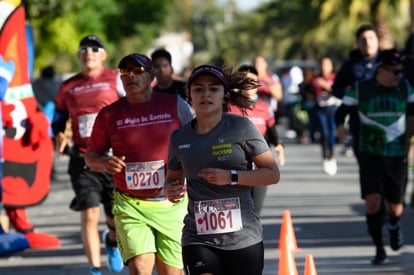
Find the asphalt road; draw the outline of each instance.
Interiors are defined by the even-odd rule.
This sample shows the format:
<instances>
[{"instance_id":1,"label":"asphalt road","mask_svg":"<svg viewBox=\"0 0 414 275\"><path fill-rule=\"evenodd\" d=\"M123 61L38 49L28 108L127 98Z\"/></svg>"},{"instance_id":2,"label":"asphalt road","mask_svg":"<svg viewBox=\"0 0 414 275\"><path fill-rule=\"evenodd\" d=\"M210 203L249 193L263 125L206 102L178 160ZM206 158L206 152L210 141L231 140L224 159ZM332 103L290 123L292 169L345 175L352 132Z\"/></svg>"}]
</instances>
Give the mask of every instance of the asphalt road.
<instances>
[{"instance_id":1,"label":"asphalt road","mask_svg":"<svg viewBox=\"0 0 414 275\"><path fill-rule=\"evenodd\" d=\"M402 219L403 230L407 244L397 253L386 247L390 262L380 266L372 266L369 261L373 257L374 250L366 230L363 201L359 197L359 189L356 163L353 157L346 157L339 153L341 145L337 149L338 172L336 176L329 176L323 173L320 157L320 149L318 145L286 144L286 164L281 169L281 179L279 183L269 187L262 214L262 219L264 230L265 256L265 268L263 274L277 274L279 261L278 245L283 211L290 210L298 247L300 251L293 253L299 275L304 274L305 257L309 254L313 255L318 274L379 274L402 275L414 274L414 210L407 206ZM66 172L67 160L65 156L56 157L56 176L47 199L40 205L28 209L30 219L36 225L38 230L56 235L62 240L62 245L59 249L43 250L26 250L0 259L0 275L40 274L45 275L51 274L56 275L87 274L87 263L82 248L79 233L79 215L67 208L73 196ZM413 189L413 180L411 174L407 197ZM102 216L100 227L101 231L105 228ZM103 274L113 274L104 267ZM128 274L125 268L121 274ZM102 261L106 262L105 254Z\"/></svg>"}]
</instances>

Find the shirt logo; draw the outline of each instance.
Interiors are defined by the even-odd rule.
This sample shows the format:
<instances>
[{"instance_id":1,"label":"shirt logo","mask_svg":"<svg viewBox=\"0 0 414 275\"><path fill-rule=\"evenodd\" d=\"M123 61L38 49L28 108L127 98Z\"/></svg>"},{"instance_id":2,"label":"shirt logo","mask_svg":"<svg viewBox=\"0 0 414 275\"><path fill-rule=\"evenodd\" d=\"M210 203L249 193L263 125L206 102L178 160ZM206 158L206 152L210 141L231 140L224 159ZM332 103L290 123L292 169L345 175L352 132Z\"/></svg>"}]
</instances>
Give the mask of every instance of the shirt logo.
<instances>
[{"instance_id":1,"label":"shirt logo","mask_svg":"<svg viewBox=\"0 0 414 275\"><path fill-rule=\"evenodd\" d=\"M183 145L180 145L179 144L178 149L186 149L190 148L190 144L181 144Z\"/></svg>"}]
</instances>

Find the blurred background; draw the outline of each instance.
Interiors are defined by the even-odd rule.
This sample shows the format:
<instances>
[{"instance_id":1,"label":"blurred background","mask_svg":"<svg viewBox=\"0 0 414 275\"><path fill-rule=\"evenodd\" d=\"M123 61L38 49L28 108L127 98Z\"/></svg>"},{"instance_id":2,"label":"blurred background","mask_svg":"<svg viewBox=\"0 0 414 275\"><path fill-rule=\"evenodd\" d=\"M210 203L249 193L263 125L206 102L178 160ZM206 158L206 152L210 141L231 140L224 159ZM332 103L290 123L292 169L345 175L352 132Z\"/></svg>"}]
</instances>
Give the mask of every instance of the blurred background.
<instances>
[{"instance_id":1,"label":"blurred background","mask_svg":"<svg viewBox=\"0 0 414 275\"><path fill-rule=\"evenodd\" d=\"M266 56L272 70L276 72L287 63L294 64L298 62L312 66L320 56L330 56L335 64L339 64L346 58L354 43L354 34L359 25L370 22L378 28L381 48L404 47L404 42L413 28L413 12L414 0L275 0L125 0L81 0L73 1L51 0L26 0L28 23L32 28L35 45L34 77L40 75L41 69L51 64L55 65L56 73L60 75L80 71L76 53L80 39L85 35L91 33L98 35L105 41L109 57L106 65L114 67L123 55L132 52L149 53L157 47L167 48L173 55L173 66L177 74L183 73L184 69L202 63L230 64L236 66L256 55Z\"/></svg>"}]
</instances>

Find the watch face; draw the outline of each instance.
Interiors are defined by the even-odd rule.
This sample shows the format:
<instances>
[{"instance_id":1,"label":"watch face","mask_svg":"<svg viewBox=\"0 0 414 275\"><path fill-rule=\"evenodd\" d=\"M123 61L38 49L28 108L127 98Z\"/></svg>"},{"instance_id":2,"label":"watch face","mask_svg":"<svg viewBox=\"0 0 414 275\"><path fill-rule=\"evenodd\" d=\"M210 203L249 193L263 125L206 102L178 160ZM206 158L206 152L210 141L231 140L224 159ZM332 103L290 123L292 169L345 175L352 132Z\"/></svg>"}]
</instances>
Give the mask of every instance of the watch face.
<instances>
[{"instance_id":1,"label":"watch face","mask_svg":"<svg viewBox=\"0 0 414 275\"><path fill-rule=\"evenodd\" d=\"M233 170L231 170L231 182L233 183L237 183L238 181L238 176L237 171Z\"/></svg>"}]
</instances>

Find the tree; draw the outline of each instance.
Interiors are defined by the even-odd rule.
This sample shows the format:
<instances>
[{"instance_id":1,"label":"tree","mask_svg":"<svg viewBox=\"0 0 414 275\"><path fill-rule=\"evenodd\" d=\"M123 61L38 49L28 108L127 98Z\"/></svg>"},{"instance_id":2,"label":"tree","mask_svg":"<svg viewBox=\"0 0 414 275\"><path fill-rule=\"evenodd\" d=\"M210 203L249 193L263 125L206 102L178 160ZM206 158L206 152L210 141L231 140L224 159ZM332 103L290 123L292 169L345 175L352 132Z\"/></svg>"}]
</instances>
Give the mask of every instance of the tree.
<instances>
[{"instance_id":1,"label":"tree","mask_svg":"<svg viewBox=\"0 0 414 275\"><path fill-rule=\"evenodd\" d=\"M360 24L370 22L378 28L381 47L386 48L396 45L401 47L408 34L408 25L409 19L408 8L409 0L394 1L390 0L336 0L290 1L274 0L267 2L250 14L240 14L235 17L234 24L227 26L217 40L220 44L218 52L222 53L227 60L234 62L256 54L262 54L276 59L316 59L324 55L331 56L334 60L345 59L355 40L354 33Z\"/></svg>"},{"instance_id":2,"label":"tree","mask_svg":"<svg viewBox=\"0 0 414 275\"><path fill-rule=\"evenodd\" d=\"M410 25L409 29L411 33L412 32L414 31L414 0L409 0L410 10L409 16L410 18Z\"/></svg>"},{"instance_id":3,"label":"tree","mask_svg":"<svg viewBox=\"0 0 414 275\"><path fill-rule=\"evenodd\" d=\"M361 23L370 22L378 27L382 48L393 45L402 46L410 30L414 30L414 23L410 22L409 4L414 8L414 0L313 0L309 1L297 0L286 1L282 0L269 0L252 12L242 12L237 9L233 0L226 1L227 6L219 7L216 0L166 0L162 1L130 0L117 1L113 0L82 0L72 1L50 0L27 0L28 19L34 30L36 50L35 65L37 69L51 63L55 64L59 72L75 71L79 69L75 54L80 39L87 33L94 33L101 37L106 43L109 53L108 66L115 66L122 56L133 51L146 52L156 38L162 33L170 31L187 31L191 34L195 49L194 60L195 64L217 61L236 65L258 54L264 55L275 60L286 59L316 59L323 55L329 55L335 60L340 60L346 57L354 42L354 32Z\"/></svg>"},{"instance_id":4,"label":"tree","mask_svg":"<svg viewBox=\"0 0 414 275\"><path fill-rule=\"evenodd\" d=\"M29 22L33 29L35 41L35 66L37 70L45 65L54 64L59 72L64 73L79 70L79 65L75 55L81 38L90 33L96 34L104 40L107 49L110 54L107 64L111 66L116 66L121 57L131 52L136 51L144 52L158 35L163 24L164 15L169 9L173 0L156 1L134 0L117 1L113 0L102 0L98 1L92 0L63 1L57 0L32 0L26 2L26 6Z\"/></svg>"},{"instance_id":5,"label":"tree","mask_svg":"<svg viewBox=\"0 0 414 275\"><path fill-rule=\"evenodd\" d=\"M352 26L358 26L360 21L365 21L370 22L377 28L380 42L380 47L384 49L393 47L396 43L399 44L405 39L406 35L401 35L401 29L407 29L408 17L409 13L405 13L408 9L409 1L403 0L399 1L389 0L368 0L364 1L352 0L345 1L325 0L323 4L321 12L322 22L331 22L336 30L341 29L346 22Z\"/></svg>"}]
</instances>

